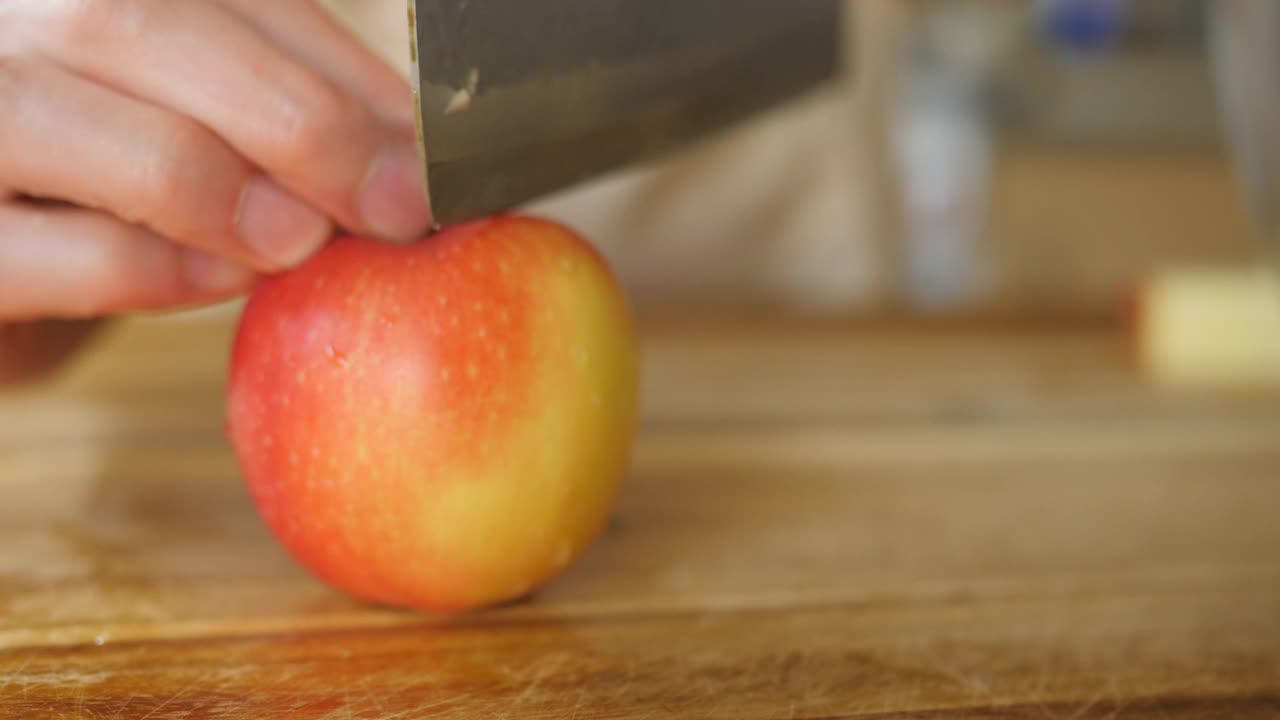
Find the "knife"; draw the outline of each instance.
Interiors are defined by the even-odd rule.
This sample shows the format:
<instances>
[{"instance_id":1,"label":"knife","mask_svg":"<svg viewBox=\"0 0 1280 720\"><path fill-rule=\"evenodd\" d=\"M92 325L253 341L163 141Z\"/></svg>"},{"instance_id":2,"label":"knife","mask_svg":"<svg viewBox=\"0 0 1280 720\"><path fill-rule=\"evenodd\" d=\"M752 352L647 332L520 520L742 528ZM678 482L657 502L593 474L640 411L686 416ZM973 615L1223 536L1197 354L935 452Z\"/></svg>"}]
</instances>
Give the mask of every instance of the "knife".
<instances>
[{"instance_id":1,"label":"knife","mask_svg":"<svg viewBox=\"0 0 1280 720\"><path fill-rule=\"evenodd\" d=\"M1210 13L1209 51L1222 121L1234 166L1252 221L1264 239L1263 254L1274 260L1273 268L1280 273L1280 84L1276 74L1280 66L1280 6L1273 0L1217 0L1208 6Z\"/></svg>"},{"instance_id":2,"label":"knife","mask_svg":"<svg viewBox=\"0 0 1280 720\"><path fill-rule=\"evenodd\" d=\"M450 225L505 211L628 165L654 159L730 127L823 83L841 70L843 0L409 0L413 90L417 101L418 146L424 163L434 217L439 225Z\"/></svg>"}]
</instances>

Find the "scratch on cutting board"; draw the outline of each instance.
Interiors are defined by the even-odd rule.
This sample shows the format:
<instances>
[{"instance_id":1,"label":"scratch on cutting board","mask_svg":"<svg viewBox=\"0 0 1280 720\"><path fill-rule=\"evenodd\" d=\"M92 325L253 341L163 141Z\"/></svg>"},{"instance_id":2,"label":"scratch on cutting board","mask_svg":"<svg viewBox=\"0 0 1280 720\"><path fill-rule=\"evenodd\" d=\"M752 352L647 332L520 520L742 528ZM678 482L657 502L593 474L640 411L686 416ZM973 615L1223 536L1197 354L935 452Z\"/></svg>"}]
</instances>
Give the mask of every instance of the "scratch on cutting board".
<instances>
[{"instance_id":1,"label":"scratch on cutting board","mask_svg":"<svg viewBox=\"0 0 1280 720\"><path fill-rule=\"evenodd\" d=\"M145 715L140 717L139 720L146 720L151 717L174 701L194 688L197 683L196 679L193 679L184 686Z\"/></svg>"},{"instance_id":2,"label":"scratch on cutting board","mask_svg":"<svg viewBox=\"0 0 1280 720\"><path fill-rule=\"evenodd\" d=\"M946 652L935 652L930 648L926 648L925 657L925 666L939 675L953 681L968 691L975 700L992 696L992 690L986 679L977 673L969 672L949 660Z\"/></svg>"},{"instance_id":3,"label":"scratch on cutting board","mask_svg":"<svg viewBox=\"0 0 1280 720\"><path fill-rule=\"evenodd\" d=\"M380 692L375 685L376 676L365 672L354 685L359 689L364 702L369 704L378 711L380 717L384 720L397 720L408 715L409 710L400 710L389 713L385 701L386 691ZM424 712L431 709L431 705L417 707L418 712ZM401 685L402 690L406 687Z\"/></svg>"},{"instance_id":4,"label":"scratch on cutting board","mask_svg":"<svg viewBox=\"0 0 1280 720\"><path fill-rule=\"evenodd\" d=\"M1093 709L1099 702L1110 701L1111 710L1104 720L1113 720L1118 717L1126 703L1120 692L1115 677L1107 674L1106 679L1107 687L1085 703L1069 716L1069 720L1077 720L1088 716L1089 711Z\"/></svg>"},{"instance_id":5,"label":"scratch on cutting board","mask_svg":"<svg viewBox=\"0 0 1280 720\"><path fill-rule=\"evenodd\" d=\"M1066 720L1077 720L1083 716L1103 699L1101 694L1094 696L1085 702L1079 705L1076 710L1066 717ZM1115 715L1114 709L1110 716L1113 719Z\"/></svg>"},{"instance_id":6,"label":"scratch on cutting board","mask_svg":"<svg viewBox=\"0 0 1280 720\"><path fill-rule=\"evenodd\" d=\"M18 668L0 681L0 691L15 683L15 679L21 676L26 668L30 665L34 658L34 654L27 654L24 658ZM27 684L24 679L23 684L24 697L25 697Z\"/></svg>"},{"instance_id":7,"label":"scratch on cutting board","mask_svg":"<svg viewBox=\"0 0 1280 720\"><path fill-rule=\"evenodd\" d=\"M353 716L350 694L351 675L345 662L338 665L341 669L340 678L342 685L343 706L346 712L347 720L351 720ZM371 699L376 693L368 693Z\"/></svg>"},{"instance_id":8,"label":"scratch on cutting board","mask_svg":"<svg viewBox=\"0 0 1280 720\"><path fill-rule=\"evenodd\" d=\"M520 694L512 699L509 708L513 708L526 703L532 699L543 683L552 676L564 669L570 659L568 653L555 653L545 657L532 668L530 679ZM502 717L509 717L511 713L507 712Z\"/></svg>"},{"instance_id":9,"label":"scratch on cutting board","mask_svg":"<svg viewBox=\"0 0 1280 720\"><path fill-rule=\"evenodd\" d=\"M582 708L586 699L587 692L585 687L580 686L577 687L573 706L569 716L569 720L575 720L579 717L579 712Z\"/></svg>"},{"instance_id":10,"label":"scratch on cutting board","mask_svg":"<svg viewBox=\"0 0 1280 720\"><path fill-rule=\"evenodd\" d=\"M111 720L116 720L123 716L124 710L128 708L136 696L130 695L123 704L118 706L116 712L112 715Z\"/></svg>"},{"instance_id":11,"label":"scratch on cutting board","mask_svg":"<svg viewBox=\"0 0 1280 720\"><path fill-rule=\"evenodd\" d=\"M443 698L437 702L417 705L413 707L399 710L391 710L386 706L385 697L397 695L396 690L407 690L412 684L402 684L397 688L382 688L381 693L375 685L376 675L365 674L352 683L349 675L344 675L344 697L347 713L346 718L350 718L353 706L347 687L353 687L359 691L360 702L369 706L377 711L380 720L398 720L405 718L423 716L450 702L450 698Z\"/></svg>"},{"instance_id":12,"label":"scratch on cutting board","mask_svg":"<svg viewBox=\"0 0 1280 720\"><path fill-rule=\"evenodd\" d=\"M612 694L612 698L615 700L621 699L630 689L634 683L636 675L636 664L634 658L628 658L625 663L623 680Z\"/></svg>"}]
</instances>

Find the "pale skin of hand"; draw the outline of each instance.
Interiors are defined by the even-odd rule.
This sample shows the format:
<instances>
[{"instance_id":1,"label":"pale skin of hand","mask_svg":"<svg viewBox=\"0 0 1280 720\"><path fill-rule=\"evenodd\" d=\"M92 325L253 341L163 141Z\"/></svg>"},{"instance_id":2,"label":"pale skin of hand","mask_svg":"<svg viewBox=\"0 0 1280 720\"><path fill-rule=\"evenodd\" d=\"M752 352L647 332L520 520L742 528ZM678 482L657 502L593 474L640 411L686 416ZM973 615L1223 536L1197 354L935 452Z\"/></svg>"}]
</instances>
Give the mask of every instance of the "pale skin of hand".
<instances>
[{"instance_id":1,"label":"pale skin of hand","mask_svg":"<svg viewBox=\"0 0 1280 720\"><path fill-rule=\"evenodd\" d=\"M125 312L192 307L244 294L258 276L294 267L319 250L339 228L389 240L412 240L429 230L431 219L414 142L412 97L406 82L309 0L0 0L0 382L14 381L58 360L94 320Z\"/></svg>"}]
</instances>

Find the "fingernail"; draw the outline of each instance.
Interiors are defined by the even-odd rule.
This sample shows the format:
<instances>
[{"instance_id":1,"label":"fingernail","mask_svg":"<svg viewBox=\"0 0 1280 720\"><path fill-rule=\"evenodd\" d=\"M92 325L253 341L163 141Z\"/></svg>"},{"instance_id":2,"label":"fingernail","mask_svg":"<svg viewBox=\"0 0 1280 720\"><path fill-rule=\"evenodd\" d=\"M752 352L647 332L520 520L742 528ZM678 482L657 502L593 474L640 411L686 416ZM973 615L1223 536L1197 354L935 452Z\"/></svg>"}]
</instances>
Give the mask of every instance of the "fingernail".
<instances>
[{"instance_id":1,"label":"fingernail","mask_svg":"<svg viewBox=\"0 0 1280 720\"><path fill-rule=\"evenodd\" d=\"M236 221L241 238L252 251L276 269L292 268L307 259L324 245L331 232L331 225L327 218L301 202L285 190L266 178L258 177L249 181L244 191Z\"/></svg>"},{"instance_id":2,"label":"fingernail","mask_svg":"<svg viewBox=\"0 0 1280 720\"><path fill-rule=\"evenodd\" d=\"M373 232L386 239L399 240L416 240L429 230L432 220L423 178L423 170L416 149L409 144L387 150L375 160L361 190L360 209L366 224Z\"/></svg>"},{"instance_id":3,"label":"fingernail","mask_svg":"<svg viewBox=\"0 0 1280 720\"><path fill-rule=\"evenodd\" d=\"M251 270L239 264L196 250L187 250L182 260L183 265L182 270L184 278L190 287L202 293L213 295L220 295L233 293L248 289L256 276Z\"/></svg>"}]
</instances>

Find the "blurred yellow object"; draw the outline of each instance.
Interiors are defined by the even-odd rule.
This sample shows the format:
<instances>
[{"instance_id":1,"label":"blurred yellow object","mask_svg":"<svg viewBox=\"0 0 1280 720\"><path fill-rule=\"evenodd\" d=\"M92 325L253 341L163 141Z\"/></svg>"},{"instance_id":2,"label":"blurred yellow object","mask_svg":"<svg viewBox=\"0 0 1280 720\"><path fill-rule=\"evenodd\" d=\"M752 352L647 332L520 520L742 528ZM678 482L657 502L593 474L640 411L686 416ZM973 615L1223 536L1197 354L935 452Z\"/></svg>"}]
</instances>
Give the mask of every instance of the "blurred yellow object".
<instances>
[{"instance_id":1,"label":"blurred yellow object","mask_svg":"<svg viewBox=\"0 0 1280 720\"><path fill-rule=\"evenodd\" d=\"M1280 386L1280 275L1272 268L1262 266L1224 269L1176 269L1155 274L1141 289L1134 320L1139 360L1150 379L1163 384L1186 386Z\"/></svg>"}]
</instances>

